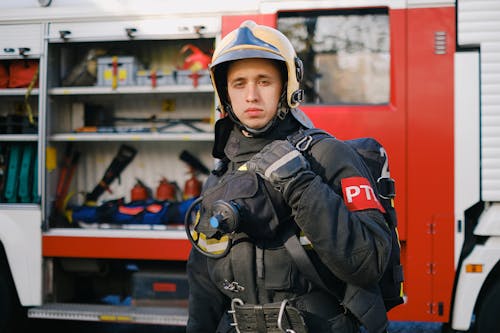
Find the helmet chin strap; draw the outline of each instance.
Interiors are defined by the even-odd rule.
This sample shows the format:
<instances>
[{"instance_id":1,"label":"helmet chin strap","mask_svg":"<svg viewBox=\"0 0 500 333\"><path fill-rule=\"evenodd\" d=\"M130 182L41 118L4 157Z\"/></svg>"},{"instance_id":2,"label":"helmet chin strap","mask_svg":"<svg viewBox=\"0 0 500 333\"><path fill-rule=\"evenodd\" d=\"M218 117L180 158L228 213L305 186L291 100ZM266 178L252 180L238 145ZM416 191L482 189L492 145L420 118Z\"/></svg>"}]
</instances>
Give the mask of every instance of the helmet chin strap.
<instances>
[{"instance_id":1,"label":"helmet chin strap","mask_svg":"<svg viewBox=\"0 0 500 333\"><path fill-rule=\"evenodd\" d=\"M242 123L236 116L233 111L232 107L229 103L225 103L224 109L228 114L230 118L238 127L241 131L245 131L253 137L258 137L263 136L270 132L279 122L285 118L289 111L288 105L286 99L286 86L280 97L277 109L276 115L263 127L258 129L254 129L247 126Z\"/></svg>"}]
</instances>

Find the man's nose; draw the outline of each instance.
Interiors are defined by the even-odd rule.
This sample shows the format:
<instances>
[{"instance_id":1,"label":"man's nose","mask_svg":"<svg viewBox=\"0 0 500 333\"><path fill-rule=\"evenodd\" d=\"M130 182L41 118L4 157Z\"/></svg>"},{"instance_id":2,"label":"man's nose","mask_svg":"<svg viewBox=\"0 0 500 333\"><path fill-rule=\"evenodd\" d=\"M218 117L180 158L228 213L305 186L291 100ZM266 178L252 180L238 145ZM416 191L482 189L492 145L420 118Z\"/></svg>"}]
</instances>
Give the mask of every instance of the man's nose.
<instances>
[{"instance_id":1,"label":"man's nose","mask_svg":"<svg viewBox=\"0 0 500 333\"><path fill-rule=\"evenodd\" d=\"M247 86L246 97L247 102L253 102L257 100L258 98L257 84L250 84Z\"/></svg>"}]
</instances>

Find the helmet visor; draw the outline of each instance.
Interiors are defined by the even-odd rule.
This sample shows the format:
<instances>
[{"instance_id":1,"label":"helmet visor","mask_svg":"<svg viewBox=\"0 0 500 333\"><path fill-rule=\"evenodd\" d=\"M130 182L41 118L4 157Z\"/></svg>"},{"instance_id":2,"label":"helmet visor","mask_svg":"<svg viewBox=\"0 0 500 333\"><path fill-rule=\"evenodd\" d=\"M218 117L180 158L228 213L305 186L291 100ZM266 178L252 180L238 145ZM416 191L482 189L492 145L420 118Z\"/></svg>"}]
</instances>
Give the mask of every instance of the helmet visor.
<instances>
[{"instance_id":1,"label":"helmet visor","mask_svg":"<svg viewBox=\"0 0 500 333\"><path fill-rule=\"evenodd\" d=\"M210 66L212 68L220 64L225 62L244 59L251 58L259 58L279 60L285 62L284 58L278 54L270 53L272 52L256 49L247 49L241 48L243 49L230 50L232 51L220 55Z\"/></svg>"}]
</instances>

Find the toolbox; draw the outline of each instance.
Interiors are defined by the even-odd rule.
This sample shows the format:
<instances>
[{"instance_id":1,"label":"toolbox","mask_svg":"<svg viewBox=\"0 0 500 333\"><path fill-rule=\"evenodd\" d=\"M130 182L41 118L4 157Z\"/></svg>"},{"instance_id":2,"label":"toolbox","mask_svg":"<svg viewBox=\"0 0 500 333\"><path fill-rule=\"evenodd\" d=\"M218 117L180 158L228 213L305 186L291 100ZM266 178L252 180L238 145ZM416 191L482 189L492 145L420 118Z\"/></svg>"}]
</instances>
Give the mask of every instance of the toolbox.
<instances>
[{"instance_id":1,"label":"toolbox","mask_svg":"<svg viewBox=\"0 0 500 333\"><path fill-rule=\"evenodd\" d=\"M188 286L187 275L184 273L167 273L144 271L137 271L132 276L132 300L135 305L148 305L148 304L172 302L178 301L187 300L189 291Z\"/></svg>"},{"instance_id":2,"label":"toolbox","mask_svg":"<svg viewBox=\"0 0 500 333\"><path fill-rule=\"evenodd\" d=\"M179 85L190 85L196 87L199 85L206 85L211 83L209 74L208 70L200 70L194 72L190 70L178 70L175 72L176 82Z\"/></svg>"},{"instance_id":3,"label":"toolbox","mask_svg":"<svg viewBox=\"0 0 500 333\"><path fill-rule=\"evenodd\" d=\"M142 86L150 86L150 87L175 85L174 73L169 72L162 70L157 71L143 70L139 70L137 73L137 85Z\"/></svg>"},{"instance_id":4,"label":"toolbox","mask_svg":"<svg viewBox=\"0 0 500 333\"><path fill-rule=\"evenodd\" d=\"M138 66L136 58L132 56L107 56L97 58L97 86L128 86L136 84L136 74Z\"/></svg>"}]
</instances>

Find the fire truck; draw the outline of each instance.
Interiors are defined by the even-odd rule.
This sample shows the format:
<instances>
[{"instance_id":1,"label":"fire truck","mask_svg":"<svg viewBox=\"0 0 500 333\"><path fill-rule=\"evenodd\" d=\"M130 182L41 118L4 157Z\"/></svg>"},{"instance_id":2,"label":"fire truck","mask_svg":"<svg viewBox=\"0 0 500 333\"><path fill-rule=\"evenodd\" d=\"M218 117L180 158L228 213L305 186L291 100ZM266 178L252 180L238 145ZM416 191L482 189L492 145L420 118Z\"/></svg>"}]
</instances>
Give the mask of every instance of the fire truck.
<instances>
[{"instance_id":1,"label":"fire truck","mask_svg":"<svg viewBox=\"0 0 500 333\"><path fill-rule=\"evenodd\" d=\"M381 141L389 156L391 176L396 180L396 204L404 274L405 303L388 312L391 320L443 323L443 331L500 332L500 110L500 6L497 1L452 0L327 0L163 1L19 0L0 3L0 332L14 332L28 318L182 326L186 324L188 286L184 268L191 247L183 225L184 208L196 194L190 186L202 183L215 162L211 155L214 121L218 118L213 90L207 75L207 60L222 37L248 18L277 28L290 38L305 66L303 109L316 125L343 139L369 136ZM172 197L159 197L166 184Z\"/></svg>"}]
</instances>

